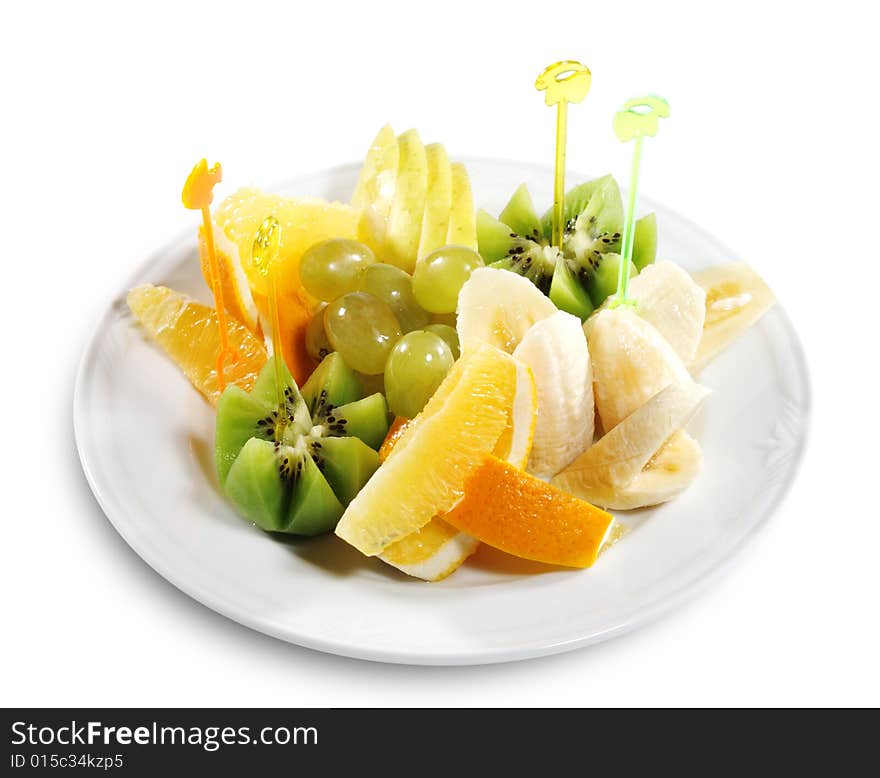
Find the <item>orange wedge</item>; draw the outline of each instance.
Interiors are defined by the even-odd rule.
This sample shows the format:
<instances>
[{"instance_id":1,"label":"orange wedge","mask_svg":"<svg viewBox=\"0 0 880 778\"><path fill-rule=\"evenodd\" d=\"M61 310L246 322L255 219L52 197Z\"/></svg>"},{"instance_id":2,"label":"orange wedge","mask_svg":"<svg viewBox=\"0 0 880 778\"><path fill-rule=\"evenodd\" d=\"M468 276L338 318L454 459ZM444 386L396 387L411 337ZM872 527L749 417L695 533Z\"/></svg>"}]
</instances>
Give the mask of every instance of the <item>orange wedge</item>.
<instances>
[{"instance_id":1,"label":"orange wedge","mask_svg":"<svg viewBox=\"0 0 880 778\"><path fill-rule=\"evenodd\" d=\"M379 456L380 462L384 462L390 454L399 439L405 431L411 420L398 416L397 415L389 428L385 438L378 452Z\"/></svg>"},{"instance_id":2,"label":"orange wedge","mask_svg":"<svg viewBox=\"0 0 880 778\"><path fill-rule=\"evenodd\" d=\"M257 336L262 337L258 311L246 277L241 267L237 248L220 230L214 230L215 250L218 262L220 278L223 290L223 297L227 313L246 327ZM202 273L209 288L211 288L210 268L203 228L199 228L199 250Z\"/></svg>"},{"instance_id":3,"label":"orange wedge","mask_svg":"<svg viewBox=\"0 0 880 778\"><path fill-rule=\"evenodd\" d=\"M466 480L464 497L455 508L442 517L445 522L485 543L515 556L549 564L583 568L591 566L610 536L614 520L613 516L538 479L490 454Z\"/></svg>"},{"instance_id":4,"label":"orange wedge","mask_svg":"<svg viewBox=\"0 0 880 778\"><path fill-rule=\"evenodd\" d=\"M214 220L219 230L237 248L241 267L248 280L255 303L264 318L268 313L266 280L254 267L252 259L253 240L259 226L267 216L274 215L282 225L277 269L281 348L286 363L298 385L302 385L316 365L307 352L305 345L305 332L317 304L302 288L299 276L299 261L303 253L314 244L329 238L356 238L359 211L345 204L327 202L319 199L291 198L253 188L242 188L225 199L214 212Z\"/></svg>"},{"instance_id":5,"label":"orange wedge","mask_svg":"<svg viewBox=\"0 0 880 778\"><path fill-rule=\"evenodd\" d=\"M463 496L465 480L481 463L486 454L491 453L508 424L517 386L517 366L511 356L487 344L481 344L456 362L422 412L408 425L396 444L392 453L348 507L336 528L336 534L369 557L379 554L392 544L426 525L435 516L451 509Z\"/></svg>"},{"instance_id":6,"label":"orange wedge","mask_svg":"<svg viewBox=\"0 0 880 778\"><path fill-rule=\"evenodd\" d=\"M215 310L169 288L147 284L131 290L126 298L129 307L140 323L175 362L194 386L213 404L217 403L220 393L217 381L216 362L220 341ZM239 359L226 365L225 376L228 384L235 384L249 392L268 357L265 348L247 327L236 320L229 319L229 341Z\"/></svg>"}]
</instances>

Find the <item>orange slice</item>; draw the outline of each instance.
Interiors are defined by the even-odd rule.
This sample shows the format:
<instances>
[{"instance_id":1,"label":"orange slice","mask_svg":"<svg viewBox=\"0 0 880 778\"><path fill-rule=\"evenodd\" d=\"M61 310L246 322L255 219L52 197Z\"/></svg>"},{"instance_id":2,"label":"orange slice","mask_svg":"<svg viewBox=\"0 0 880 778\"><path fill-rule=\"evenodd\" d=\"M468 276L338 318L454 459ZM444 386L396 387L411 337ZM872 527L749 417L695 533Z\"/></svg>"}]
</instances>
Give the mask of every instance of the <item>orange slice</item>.
<instances>
[{"instance_id":1,"label":"orange slice","mask_svg":"<svg viewBox=\"0 0 880 778\"><path fill-rule=\"evenodd\" d=\"M175 362L194 386L213 404L217 403L220 393L217 381L216 360L220 343L216 312L211 308L169 288L147 284L131 290L126 298L129 307L140 323ZM229 319L229 342L238 354L238 360L226 365L225 376L228 384L235 384L249 392L267 359L266 347L238 320Z\"/></svg>"},{"instance_id":2,"label":"orange slice","mask_svg":"<svg viewBox=\"0 0 880 778\"><path fill-rule=\"evenodd\" d=\"M388 457L399 439L405 431L411 420L399 416L394 419L378 452L379 456L380 462L384 462Z\"/></svg>"},{"instance_id":3,"label":"orange slice","mask_svg":"<svg viewBox=\"0 0 880 778\"><path fill-rule=\"evenodd\" d=\"M316 365L307 352L305 345L305 332L317 304L302 288L299 276L299 261L303 253L314 244L330 238L356 238L359 211L345 204L327 202L319 199L291 198L253 188L242 188L225 199L214 212L214 220L220 231L237 248L241 266L248 280L255 303L264 318L268 313L266 280L254 267L252 259L253 240L259 226L267 216L274 215L282 225L277 274L282 353L295 381L302 385Z\"/></svg>"},{"instance_id":4,"label":"orange slice","mask_svg":"<svg viewBox=\"0 0 880 778\"><path fill-rule=\"evenodd\" d=\"M509 355L487 344L483 344L458 360L422 412L406 427L393 452L348 507L336 528L336 534L368 556L377 555L393 543L422 528L435 516L451 509L464 495L464 482L494 448L508 424L517 385L517 364Z\"/></svg>"},{"instance_id":5,"label":"orange slice","mask_svg":"<svg viewBox=\"0 0 880 778\"><path fill-rule=\"evenodd\" d=\"M257 336L261 336L258 311L246 277L241 267L237 247L219 230L214 230L215 252L217 257L225 307L229 315L241 323ZM199 228L199 250L202 273L209 288L211 288L210 268L203 228Z\"/></svg>"},{"instance_id":6,"label":"orange slice","mask_svg":"<svg viewBox=\"0 0 880 778\"><path fill-rule=\"evenodd\" d=\"M614 520L613 516L560 490L489 454L466 481L464 497L455 508L442 517L445 522L485 543L515 556L544 563L581 568L591 566L610 536Z\"/></svg>"}]
</instances>

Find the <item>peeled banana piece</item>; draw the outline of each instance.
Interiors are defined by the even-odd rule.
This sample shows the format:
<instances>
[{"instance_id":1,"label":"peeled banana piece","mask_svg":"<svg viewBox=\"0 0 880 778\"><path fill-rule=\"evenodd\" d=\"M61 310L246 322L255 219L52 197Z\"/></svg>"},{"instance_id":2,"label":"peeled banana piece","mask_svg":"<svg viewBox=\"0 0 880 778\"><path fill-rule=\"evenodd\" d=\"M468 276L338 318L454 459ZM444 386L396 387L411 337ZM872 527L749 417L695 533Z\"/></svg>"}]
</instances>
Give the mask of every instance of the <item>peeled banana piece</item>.
<instances>
[{"instance_id":1,"label":"peeled banana piece","mask_svg":"<svg viewBox=\"0 0 880 778\"><path fill-rule=\"evenodd\" d=\"M606 483L591 481L581 483L578 488L577 496L607 510L631 510L660 504L675 498L685 490L697 476L702 462L701 450L697 441L683 430L679 430L655 453L642 470L627 486L613 487Z\"/></svg>"},{"instance_id":2,"label":"peeled banana piece","mask_svg":"<svg viewBox=\"0 0 880 778\"><path fill-rule=\"evenodd\" d=\"M527 468L529 472L540 477L553 476L592 444L594 432L594 403L591 362L586 339L579 318L559 310L550 316L539 321L530 327L513 353L514 358L531 369L537 390L537 410L533 442Z\"/></svg>"},{"instance_id":3,"label":"peeled banana piece","mask_svg":"<svg viewBox=\"0 0 880 778\"><path fill-rule=\"evenodd\" d=\"M510 271L497 268L478 268L470 276L459 293L457 313L457 329L463 354L483 341L512 354L528 330L535 323L556 313L558 308L531 281Z\"/></svg>"},{"instance_id":4,"label":"peeled banana piece","mask_svg":"<svg viewBox=\"0 0 880 778\"><path fill-rule=\"evenodd\" d=\"M753 324L776 302L772 292L760 276L745 263L736 262L710 268L693 274L694 280L706 293L706 312L703 333L695 356L690 366L693 371L698 371L728 346L736 337Z\"/></svg>"},{"instance_id":5,"label":"peeled banana piece","mask_svg":"<svg viewBox=\"0 0 880 778\"><path fill-rule=\"evenodd\" d=\"M646 267L630 282L629 293L636 303L636 313L652 325L669 343L685 365L691 364L702 338L706 311L706 293L683 268L670 261L662 261Z\"/></svg>"},{"instance_id":6,"label":"peeled banana piece","mask_svg":"<svg viewBox=\"0 0 880 778\"><path fill-rule=\"evenodd\" d=\"M689 380L686 384L670 384L601 438L552 479L551 483L579 497L590 489L598 487L621 489L630 485L669 438L687 424L709 394L709 390Z\"/></svg>"},{"instance_id":7,"label":"peeled banana piece","mask_svg":"<svg viewBox=\"0 0 880 778\"><path fill-rule=\"evenodd\" d=\"M627 307L602 309L590 318L585 326L592 363L596 410L606 434L668 385L692 383L692 378L684 364L668 341L646 320Z\"/></svg>"}]
</instances>

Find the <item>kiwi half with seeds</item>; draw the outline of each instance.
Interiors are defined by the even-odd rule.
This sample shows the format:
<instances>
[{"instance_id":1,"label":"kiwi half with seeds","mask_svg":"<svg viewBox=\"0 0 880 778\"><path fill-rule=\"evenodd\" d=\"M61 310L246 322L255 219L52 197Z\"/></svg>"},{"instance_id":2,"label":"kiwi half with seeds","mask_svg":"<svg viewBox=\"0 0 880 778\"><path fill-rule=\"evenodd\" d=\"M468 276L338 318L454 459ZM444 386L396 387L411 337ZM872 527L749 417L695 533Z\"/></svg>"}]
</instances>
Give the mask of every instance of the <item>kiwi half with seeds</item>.
<instances>
[{"instance_id":1,"label":"kiwi half with seeds","mask_svg":"<svg viewBox=\"0 0 880 778\"><path fill-rule=\"evenodd\" d=\"M605 299L602 295L608 288L607 280L615 271L605 258L619 252L624 213L620 190L612 176L607 175L571 188L565 198L562 252L551 246L552 208L539 219L526 184L519 186L497 219L482 210L476 215L479 251L487 264L512 271L528 278L560 308L584 319ZM656 251L656 220L650 215L638 221L634 246L634 264L638 269L652 262Z\"/></svg>"},{"instance_id":2,"label":"kiwi half with seeds","mask_svg":"<svg viewBox=\"0 0 880 778\"><path fill-rule=\"evenodd\" d=\"M242 514L264 530L309 535L332 531L347 505L379 466L377 450L387 431L390 416L382 394L363 397L359 380L339 354L332 352L321 363L300 392L286 368L282 372L282 397L287 423L282 423L276 395L274 364L270 361L263 369L250 394L231 384L218 402L215 450L217 473L225 493Z\"/></svg>"}]
</instances>

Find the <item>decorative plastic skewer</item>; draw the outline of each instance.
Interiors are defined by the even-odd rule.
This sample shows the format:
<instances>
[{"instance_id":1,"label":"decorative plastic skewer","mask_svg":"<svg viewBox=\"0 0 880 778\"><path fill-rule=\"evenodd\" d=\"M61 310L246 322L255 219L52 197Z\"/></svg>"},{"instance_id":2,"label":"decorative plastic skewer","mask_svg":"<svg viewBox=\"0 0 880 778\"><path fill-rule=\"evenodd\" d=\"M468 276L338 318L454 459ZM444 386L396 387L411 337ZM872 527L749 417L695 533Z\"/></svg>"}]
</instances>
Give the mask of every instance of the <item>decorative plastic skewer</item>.
<instances>
[{"instance_id":1,"label":"decorative plastic skewer","mask_svg":"<svg viewBox=\"0 0 880 778\"><path fill-rule=\"evenodd\" d=\"M256 233L252 250L253 263L260 275L267 281L270 324L273 350L273 360L275 380L276 401L280 415L275 427L275 440L278 442L288 421L287 406L283 396L283 358L281 348L279 310L278 306L277 275L276 261L278 257L281 233L281 226L276 217L270 215L262 223Z\"/></svg>"},{"instance_id":2,"label":"decorative plastic skewer","mask_svg":"<svg viewBox=\"0 0 880 778\"><path fill-rule=\"evenodd\" d=\"M556 147L553 208L552 217L552 244L561 251L562 246L565 187L565 167L567 132L567 107L569 103L579 103L583 101L589 90L591 83L591 72L587 67L576 61L562 61L547 67L535 82L535 88L539 91L545 91L545 102L547 106L557 105Z\"/></svg>"},{"instance_id":3,"label":"decorative plastic skewer","mask_svg":"<svg viewBox=\"0 0 880 778\"><path fill-rule=\"evenodd\" d=\"M209 168L206 159L202 159L194 167L187 178L182 191L182 202L187 209L200 210L202 215L204 235L210 273L210 279L217 317L220 341L220 347L216 362L216 368L218 387L221 393L226 387L225 366L238 360L238 354L229 344L227 318L220 271L215 248L212 221L209 208L213 199L213 189L222 179L222 169L220 164L216 163Z\"/></svg>"},{"instance_id":4,"label":"decorative plastic skewer","mask_svg":"<svg viewBox=\"0 0 880 778\"><path fill-rule=\"evenodd\" d=\"M632 258L639 176L643 137L656 135L660 118L670 117L670 105L662 98L655 96L646 96L628 100L622 109L615 115L613 125L616 136L622 142L635 141L622 239L617 291L611 303L613 307L632 304L627 295L631 262Z\"/></svg>"}]
</instances>

